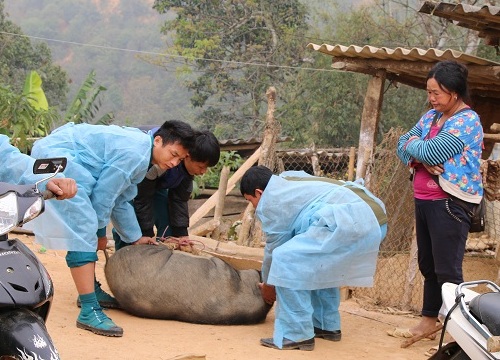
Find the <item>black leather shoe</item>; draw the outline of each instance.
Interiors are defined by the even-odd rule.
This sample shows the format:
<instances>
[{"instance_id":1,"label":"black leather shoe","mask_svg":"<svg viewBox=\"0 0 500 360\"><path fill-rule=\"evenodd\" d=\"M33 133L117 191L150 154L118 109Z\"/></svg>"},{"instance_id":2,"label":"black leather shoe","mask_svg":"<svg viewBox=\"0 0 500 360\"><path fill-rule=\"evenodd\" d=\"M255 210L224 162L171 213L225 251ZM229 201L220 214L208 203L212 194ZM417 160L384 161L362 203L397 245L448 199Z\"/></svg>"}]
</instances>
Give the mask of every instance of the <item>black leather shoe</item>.
<instances>
[{"instance_id":1,"label":"black leather shoe","mask_svg":"<svg viewBox=\"0 0 500 360\"><path fill-rule=\"evenodd\" d=\"M325 330L318 328L314 327L314 331L316 339L317 338L322 338L326 340L335 341L340 341L341 339L341 330L337 330L331 331Z\"/></svg>"},{"instance_id":2,"label":"black leather shoe","mask_svg":"<svg viewBox=\"0 0 500 360\"><path fill-rule=\"evenodd\" d=\"M283 345L282 349L276 346L273 342L273 338L263 338L259 341L261 345L272 348L281 350L291 350L296 349L308 351L313 351L315 344L315 340L313 338L299 342L294 342L288 339L284 338L283 341Z\"/></svg>"}]
</instances>

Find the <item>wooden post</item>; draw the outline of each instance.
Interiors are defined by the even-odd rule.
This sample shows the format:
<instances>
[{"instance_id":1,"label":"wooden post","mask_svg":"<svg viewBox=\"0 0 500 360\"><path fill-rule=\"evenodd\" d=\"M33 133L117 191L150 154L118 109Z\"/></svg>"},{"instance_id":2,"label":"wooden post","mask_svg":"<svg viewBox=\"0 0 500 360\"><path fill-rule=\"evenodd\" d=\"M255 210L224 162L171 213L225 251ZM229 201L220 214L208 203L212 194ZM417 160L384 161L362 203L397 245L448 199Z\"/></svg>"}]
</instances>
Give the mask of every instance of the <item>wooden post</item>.
<instances>
[{"instance_id":1,"label":"wooden post","mask_svg":"<svg viewBox=\"0 0 500 360\"><path fill-rule=\"evenodd\" d=\"M313 175L316 176L321 176L321 168L319 162L318 155L316 151L316 147L314 143L312 147L311 163L313 170Z\"/></svg>"},{"instance_id":2,"label":"wooden post","mask_svg":"<svg viewBox=\"0 0 500 360\"><path fill-rule=\"evenodd\" d=\"M254 223L254 213L255 209L250 202L243 213L242 218L242 223L238 234L237 245L243 245L247 246L249 242L248 240L251 232L251 228Z\"/></svg>"},{"instance_id":3,"label":"wooden post","mask_svg":"<svg viewBox=\"0 0 500 360\"><path fill-rule=\"evenodd\" d=\"M273 170L275 166L276 161L275 160L276 155L275 150L277 137L281 129L280 124L275 120L274 115L276 100L276 91L274 87L270 87L266 93L268 100L268 107L266 117L266 123L263 136L263 140L261 145L262 149L258 164L263 165Z\"/></svg>"},{"instance_id":4,"label":"wooden post","mask_svg":"<svg viewBox=\"0 0 500 360\"><path fill-rule=\"evenodd\" d=\"M371 154L373 151L376 138L378 125L380 118L381 107L383 100L383 93L386 76L386 71L382 69L379 69L369 82L365 98L361 121L360 136L359 140L357 165L356 168L356 179L361 178L361 172L363 168L364 157L360 155L365 153L365 149L369 149Z\"/></svg>"},{"instance_id":5,"label":"wooden post","mask_svg":"<svg viewBox=\"0 0 500 360\"><path fill-rule=\"evenodd\" d=\"M349 156L348 175L348 181L353 181L354 179L354 165L355 161L356 151L355 147L351 147L350 150Z\"/></svg>"},{"instance_id":6,"label":"wooden post","mask_svg":"<svg viewBox=\"0 0 500 360\"><path fill-rule=\"evenodd\" d=\"M276 91L274 87L270 87L266 93L268 100L268 108L266 118L266 124L264 132L263 139L261 146L262 150L258 163L260 165L266 166L272 170L275 170L276 160L276 153L275 149L276 145L276 140L281 128L279 123L274 119L274 114L276 99ZM238 243L243 245L248 244L261 244L263 235L260 226L255 226L254 210L248 209L253 205L249 204L244 214L238 238ZM248 241L250 237L253 241Z\"/></svg>"},{"instance_id":7,"label":"wooden post","mask_svg":"<svg viewBox=\"0 0 500 360\"><path fill-rule=\"evenodd\" d=\"M371 154L371 149L367 148L365 148L363 156L362 166L360 170L359 168L357 171L357 178L365 178L367 175L367 168Z\"/></svg>"},{"instance_id":8,"label":"wooden post","mask_svg":"<svg viewBox=\"0 0 500 360\"><path fill-rule=\"evenodd\" d=\"M224 208L225 201L228 182L228 178L230 170L230 167L224 166L221 171L219 185L218 189L219 191L219 195L218 200L215 206L214 220L220 224L221 224ZM219 239L220 235L220 226L217 226L212 234L212 238Z\"/></svg>"}]
</instances>

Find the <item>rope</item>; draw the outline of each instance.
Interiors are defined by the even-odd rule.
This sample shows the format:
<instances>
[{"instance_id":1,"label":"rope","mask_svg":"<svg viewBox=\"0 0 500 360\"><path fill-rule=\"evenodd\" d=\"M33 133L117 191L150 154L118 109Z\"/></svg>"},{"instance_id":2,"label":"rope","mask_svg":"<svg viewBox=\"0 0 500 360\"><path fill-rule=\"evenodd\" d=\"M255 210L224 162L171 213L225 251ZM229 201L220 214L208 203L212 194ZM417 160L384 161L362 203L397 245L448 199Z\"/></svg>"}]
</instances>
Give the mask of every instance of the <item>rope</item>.
<instances>
[{"instance_id":1,"label":"rope","mask_svg":"<svg viewBox=\"0 0 500 360\"><path fill-rule=\"evenodd\" d=\"M168 247L172 250L179 250L189 252L193 252L193 250L200 251L205 250L205 245L203 242L196 240L192 240L185 238L180 238L168 236L169 237L161 237L157 238L158 242L162 243Z\"/></svg>"}]
</instances>

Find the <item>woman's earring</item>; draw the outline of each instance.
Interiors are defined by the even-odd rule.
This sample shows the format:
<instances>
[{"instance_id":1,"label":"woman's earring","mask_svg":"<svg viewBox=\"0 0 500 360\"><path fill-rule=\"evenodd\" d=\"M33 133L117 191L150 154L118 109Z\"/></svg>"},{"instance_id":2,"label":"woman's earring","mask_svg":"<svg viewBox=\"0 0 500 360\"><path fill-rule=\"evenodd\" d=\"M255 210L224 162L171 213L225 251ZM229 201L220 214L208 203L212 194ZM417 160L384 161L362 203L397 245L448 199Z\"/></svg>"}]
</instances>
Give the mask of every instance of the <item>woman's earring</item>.
<instances>
[{"instance_id":1,"label":"woman's earring","mask_svg":"<svg viewBox=\"0 0 500 360\"><path fill-rule=\"evenodd\" d=\"M454 99L457 100L457 96L455 96Z\"/></svg>"}]
</instances>

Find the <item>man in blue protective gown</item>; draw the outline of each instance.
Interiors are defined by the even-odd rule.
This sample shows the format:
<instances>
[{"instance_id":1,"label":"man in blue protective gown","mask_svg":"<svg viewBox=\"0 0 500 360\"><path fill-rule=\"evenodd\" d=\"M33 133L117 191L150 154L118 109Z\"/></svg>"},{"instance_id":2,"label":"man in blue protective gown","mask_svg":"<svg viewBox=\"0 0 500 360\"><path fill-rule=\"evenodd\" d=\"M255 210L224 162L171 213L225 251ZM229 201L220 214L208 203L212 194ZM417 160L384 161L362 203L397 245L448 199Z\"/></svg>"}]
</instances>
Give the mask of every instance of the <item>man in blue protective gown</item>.
<instances>
[{"instance_id":1,"label":"man in blue protective gown","mask_svg":"<svg viewBox=\"0 0 500 360\"><path fill-rule=\"evenodd\" d=\"M339 286L372 287L379 246L387 231L387 219L384 204L360 184L312 176L303 172L289 171L276 176L265 166L256 166L249 169L242 178L240 188L242 195L254 206L266 237L266 243L262 268L262 282L260 286L264 300L271 304L276 300L274 332L273 337L261 339L261 345L273 348L287 350L293 349L314 350L315 337L338 342L341 338L340 315L338 309L340 302Z\"/></svg>"},{"instance_id":2,"label":"man in blue protective gown","mask_svg":"<svg viewBox=\"0 0 500 360\"><path fill-rule=\"evenodd\" d=\"M153 137L135 128L126 127L67 123L33 145L32 155L36 158L57 156L68 158L65 174L77 181L78 193L74 198L63 202L52 202L47 205L43 220L35 219L30 223L35 232L36 240L48 248L67 250L66 261L77 289L81 309L76 322L77 327L101 335L118 337L123 335L123 329L115 324L102 310L102 300L108 299L110 304L113 298L102 290L95 278L95 264L98 259L96 251L105 248L106 242L98 241L98 229L104 228L111 221L123 241L137 245L155 243L155 239L143 236L131 201L137 196L137 186L145 177L151 164L159 171L165 171L178 165L186 156L192 140L189 136L184 136L181 124L167 120Z\"/></svg>"},{"instance_id":3,"label":"man in blue protective gown","mask_svg":"<svg viewBox=\"0 0 500 360\"><path fill-rule=\"evenodd\" d=\"M179 165L153 177L147 176L138 186L138 196L132 201L143 236L155 237L154 227L156 226L156 237L166 237L171 236L181 239L188 239L189 216L188 201L193 190L193 180L195 175L203 175L212 166L216 165L220 156L220 148L217 138L209 131L194 131L192 144L189 153ZM118 250L127 245L121 239L117 232L113 229L113 238L115 242L115 249ZM158 130L158 126L147 132L153 136Z\"/></svg>"}]
</instances>

